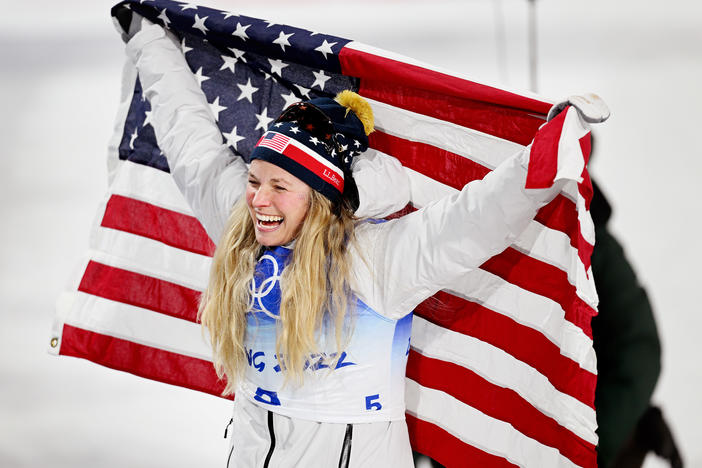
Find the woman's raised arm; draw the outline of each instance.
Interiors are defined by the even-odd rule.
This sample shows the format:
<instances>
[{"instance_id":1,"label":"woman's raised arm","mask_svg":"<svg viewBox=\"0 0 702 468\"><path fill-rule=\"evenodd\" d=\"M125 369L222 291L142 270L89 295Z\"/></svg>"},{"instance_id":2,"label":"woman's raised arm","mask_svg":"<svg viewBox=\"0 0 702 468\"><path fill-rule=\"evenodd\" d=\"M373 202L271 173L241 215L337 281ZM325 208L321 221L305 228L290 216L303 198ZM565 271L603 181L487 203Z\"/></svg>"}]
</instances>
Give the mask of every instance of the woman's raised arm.
<instances>
[{"instance_id":1,"label":"woman's raised arm","mask_svg":"<svg viewBox=\"0 0 702 468\"><path fill-rule=\"evenodd\" d=\"M226 145L205 97L187 64L176 39L159 25L145 24L127 43L127 53L137 69L143 90L152 107L151 120L158 143L168 161L171 173L176 183L212 240L218 242L232 206L244 194L248 169L242 158L232 153Z\"/></svg>"},{"instance_id":2,"label":"woman's raised arm","mask_svg":"<svg viewBox=\"0 0 702 468\"><path fill-rule=\"evenodd\" d=\"M381 224L360 226L357 232L366 262L359 262L355 265L357 288L360 298L374 309L389 317L398 318L410 312L422 301L442 289L448 288L468 272L477 268L487 260L505 249L524 231L540 209L558 194L568 179L577 180L582 173L584 162L578 139L589 131L574 107L567 110L569 131L562 134L557 152L545 156L558 159L558 173L549 188L526 188L528 175L543 154L535 155L535 143L507 160L482 179L469 183L459 192L438 201L404 217ZM549 123L542 127L541 132L553 130ZM372 269L369 275L364 269L367 263ZM530 156L536 163L530 170Z\"/></svg>"}]
</instances>

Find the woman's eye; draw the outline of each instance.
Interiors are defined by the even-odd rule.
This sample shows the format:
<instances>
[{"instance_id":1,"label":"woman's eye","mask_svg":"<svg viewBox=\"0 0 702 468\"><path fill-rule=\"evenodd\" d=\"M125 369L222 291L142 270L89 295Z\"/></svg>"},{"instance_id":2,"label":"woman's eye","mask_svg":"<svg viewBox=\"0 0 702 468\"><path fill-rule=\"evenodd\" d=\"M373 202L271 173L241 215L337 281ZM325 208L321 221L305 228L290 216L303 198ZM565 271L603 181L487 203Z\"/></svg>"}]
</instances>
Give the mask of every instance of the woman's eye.
<instances>
[{"instance_id":1,"label":"woman's eye","mask_svg":"<svg viewBox=\"0 0 702 468\"><path fill-rule=\"evenodd\" d=\"M257 186L260 184L257 181L250 179L248 180L248 184L253 186Z\"/></svg>"},{"instance_id":2,"label":"woman's eye","mask_svg":"<svg viewBox=\"0 0 702 468\"><path fill-rule=\"evenodd\" d=\"M275 186L275 189L279 191L286 191L287 189L285 187L281 186Z\"/></svg>"}]
</instances>

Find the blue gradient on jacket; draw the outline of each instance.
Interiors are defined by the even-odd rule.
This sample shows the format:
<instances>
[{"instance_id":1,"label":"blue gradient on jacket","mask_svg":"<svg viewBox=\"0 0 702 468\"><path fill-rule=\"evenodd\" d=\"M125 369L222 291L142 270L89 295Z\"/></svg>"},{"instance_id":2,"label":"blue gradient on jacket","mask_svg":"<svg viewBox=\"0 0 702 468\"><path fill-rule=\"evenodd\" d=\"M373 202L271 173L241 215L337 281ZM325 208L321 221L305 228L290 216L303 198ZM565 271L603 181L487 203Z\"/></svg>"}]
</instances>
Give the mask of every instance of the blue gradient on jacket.
<instances>
[{"instance_id":1,"label":"blue gradient on jacket","mask_svg":"<svg viewBox=\"0 0 702 468\"><path fill-rule=\"evenodd\" d=\"M285 385L281 364L285 359L276 355L276 343L281 295L279 279L292 251L279 247L264 252L256 266L255 285L252 289L253 309L247 316L247 327L245 341L248 365L242 389L248 397L282 414L316 420L339 421L389 420L404 418L404 380L412 323L412 313L397 321L381 315L354 295L350 296L349 311L345 318L344 331L352 334L343 349L339 351L335 335L335 325L330 314L325 314L317 339L318 349L306 358L304 383L300 386Z\"/></svg>"}]
</instances>

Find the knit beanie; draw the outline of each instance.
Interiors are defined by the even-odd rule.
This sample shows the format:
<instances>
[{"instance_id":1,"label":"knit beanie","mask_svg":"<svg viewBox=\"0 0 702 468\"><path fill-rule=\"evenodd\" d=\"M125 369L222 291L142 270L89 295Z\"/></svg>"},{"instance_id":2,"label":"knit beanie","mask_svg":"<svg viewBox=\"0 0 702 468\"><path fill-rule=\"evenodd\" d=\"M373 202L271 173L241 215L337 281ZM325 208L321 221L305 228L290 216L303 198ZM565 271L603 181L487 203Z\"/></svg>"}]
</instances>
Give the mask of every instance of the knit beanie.
<instances>
[{"instance_id":1,"label":"knit beanie","mask_svg":"<svg viewBox=\"0 0 702 468\"><path fill-rule=\"evenodd\" d=\"M251 160L260 159L279 166L304 182L334 202L338 202L352 184L350 167L352 158L368 148L368 136L373 130L373 116L371 108L366 100L352 91L346 90L338 94L335 99L324 97L294 104L285 109L281 115L262 136L251 154Z\"/></svg>"}]
</instances>

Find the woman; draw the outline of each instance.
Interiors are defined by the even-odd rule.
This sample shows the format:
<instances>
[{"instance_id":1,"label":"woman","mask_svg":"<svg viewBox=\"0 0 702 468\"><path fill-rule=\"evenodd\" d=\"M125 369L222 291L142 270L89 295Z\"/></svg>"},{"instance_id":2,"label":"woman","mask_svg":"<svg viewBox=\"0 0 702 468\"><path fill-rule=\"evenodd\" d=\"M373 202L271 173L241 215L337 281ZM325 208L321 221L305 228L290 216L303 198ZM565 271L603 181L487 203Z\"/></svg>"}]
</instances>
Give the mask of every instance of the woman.
<instances>
[{"instance_id":1,"label":"woman","mask_svg":"<svg viewBox=\"0 0 702 468\"><path fill-rule=\"evenodd\" d=\"M360 149L367 147L367 135L373 127L366 105L353 96L316 100L287 110L260 140L249 168L225 147L200 89L188 69L176 41L155 25L143 28L126 47L137 68L144 91L152 106L152 120L159 143L168 159L173 177L213 240L218 239L209 285L202 301L201 317L212 338L215 365L220 375L227 377L227 392L236 391L230 466L315 466L396 467L413 466L404 412L404 375L409 345L412 311L423 300L461 280L462 276L505 248L526 227L538 210L561 190L560 182L547 189L524 189L530 151L518 153L480 181L468 184L462 191L404 217L388 222L356 221L344 187L350 182L349 145L356 140ZM396 210L407 201L406 181L388 163L383 169L399 187L387 205ZM284 148L295 147L318 162L308 164L275 145L282 140ZM358 181L361 206L368 206L367 185Z\"/></svg>"}]
</instances>

